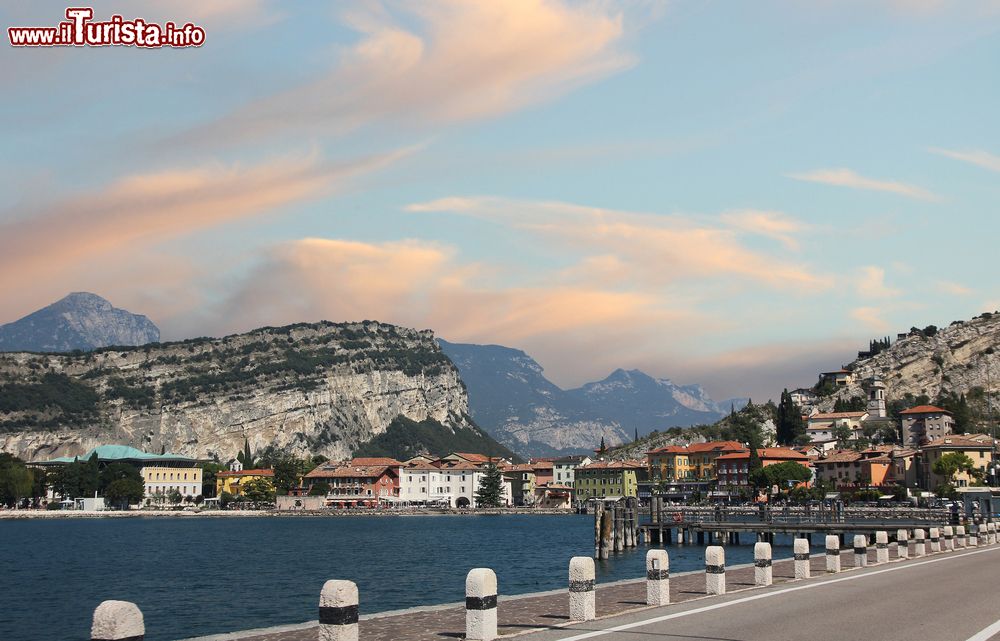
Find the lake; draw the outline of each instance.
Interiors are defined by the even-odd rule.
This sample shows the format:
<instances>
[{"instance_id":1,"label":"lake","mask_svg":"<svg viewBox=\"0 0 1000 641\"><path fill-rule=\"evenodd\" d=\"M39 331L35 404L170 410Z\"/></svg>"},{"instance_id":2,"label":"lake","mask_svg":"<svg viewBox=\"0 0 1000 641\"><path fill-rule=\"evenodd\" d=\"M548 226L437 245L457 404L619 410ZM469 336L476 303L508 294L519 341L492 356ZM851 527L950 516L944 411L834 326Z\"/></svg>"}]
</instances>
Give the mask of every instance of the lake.
<instances>
[{"instance_id":1,"label":"lake","mask_svg":"<svg viewBox=\"0 0 1000 641\"><path fill-rule=\"evenodd\" d=\"M7 641L87 641L93 609L106 598L134 601L144 613L148 641L171 641L188 637L314 620L322 583L331 578L354 580L359 586L362 614L425 605L464 601L464 576L473 567L491 567L497 572L500 594L518 594L566 587L569 557L593 554L593 516L580 515L453 516L226 518L222 517L0 520L0 549L3 583L0 599L0 639ZM644 577L645 546L597 563L598 582ZM703 568L703 547L669 547L673 573ZM752 562L752 544L727 548L727 564ZM774 558L791 557L790 540L778 539Z\"/></svg>"}]
</instances>

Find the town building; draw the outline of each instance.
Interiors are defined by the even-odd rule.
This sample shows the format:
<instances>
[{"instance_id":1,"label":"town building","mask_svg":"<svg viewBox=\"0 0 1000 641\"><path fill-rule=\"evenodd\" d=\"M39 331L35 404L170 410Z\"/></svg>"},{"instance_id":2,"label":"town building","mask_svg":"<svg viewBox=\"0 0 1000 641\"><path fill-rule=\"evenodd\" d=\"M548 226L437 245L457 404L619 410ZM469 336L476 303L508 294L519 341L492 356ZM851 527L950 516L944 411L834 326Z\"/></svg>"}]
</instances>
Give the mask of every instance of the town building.
<instances>
[{"instance_id":1,"label":"town building","mask_svg":"<svg viewBox=\"0 0 1000 641\"><path fill-rule=\"evenodd\" d=\"M273 469L263 469L261 468L244 470L241 465L239 470L221 471L216 474L216 497L222 496L223 491L233 496L239 496L245 494L242 489L246 482L256 479L265 478L273 481L274 473Z\"/></svg>"},{"instance_id":2,"label":"town building","mask_svg":"<svg viewBox=\"0 0 1000 641\"><path fill-rule=\"evenodd\" d=\"M352 507L372 507L383 504L395 504L399 497L399 470L401 464L393 459L386 459L392 463L363 464L364 459L356 459L346 463L329 462L322 464L305 475L304 482L310 491L318 484L323 483L328 486L327 504L333 507L345 508Z\"/></svg>"},{"instance_id":3,"label":"town building","mask_svg":"<svg viewBox=\"0 0 1000 641\"><path fill-rule=\"evenodd\" d=\"M824 381L828 381L839 387L845 387L854 382L854 374L849 370L841 369L836 371L824 372L820 375Z\"/></svg>"},{"instance_id":4,"label":"town building","mask_svg":"<svg viewBox=\"0 0 1000 641\"><path fill-rule=\"evenodd\" d=\"M952 435L933 440L923 446L919 451L916 462L916 473L920 483L925 489L933 491L941 485L950 482L956 487L968 487L977 484L977 475L985 479L994 460L995 442L988 434L971 434L969 435ZM958 472L952 480L934 472L934 464L944 455L951 452L961 452L972 460L976 474L964 471Z\"/></svg>"},{"instance_id":5,"label":"town building","mask_svg":"<svg viewBox=\"0 0 1000 641\"><path fill-rule=\"evenodd\" d=\"M720 455L715 461L717 472L717 483L720 490L732 493L740 489L749 487L749 470L750 454L749 450ZM758 449L758 453L762 466L767 466L788 461L795 462L808 467L811 461L807 455L789 448L775 447Z\"/></svg>"},{"instance_id":6,"label":"town building","mask_svg":"<svg viewBox=\"0 0 1000 641\"><path fill-rule=\"evenodd\" d=\"M953 433L954 427L954 421L950 411L931 405L921 405L900 412L902 432L905 446L918 446L933 440L942 438Z\"/></svg>"},{"instance_id":7,"label":"town building","mask_svg":"<svg viewBox=\"0 0 1000 641\"><path fill-rule=\"evenodd\" d=\"M813 461L816 479L828 483L839 490L882 487L894 484L895 480L893 461L891 457L892 446L862 451L848 450L839 450L820 457Z\"/></svg>"},{"instance_id":8,"label":"town building","mask_svg":"<svg viewBox=\"0 0 1000 641\"><path fill-rule=\"evenodd\" d=\"M867 411L852 411L848 412L816 413L809 416L807 420L806 433L811 442L837 440L834 433L837 428L847 427L851 433L851 439L856 439L862 437L862 425L869 415Z\"/></svg>"},{"instance_id":9,"label":"town building","mask_svg":"<svg viewBox=\"0 0 1000 641\"><path fill-rule=\"evenodd\" d=\"M553 480L556 484L573 487L575 479L574 471L577 467L588 464L592 461L591 457L584 455L569 456L558 458L553 461Z\"/></svg>"},{"instance_id":10,"label":"town building","mask_svg":"<svg viewBox=\"0 0 1000 641\"><path fill-rule=\"evenodd\" d=\"M503 470L510 467L503 459L468 453L455 453L429 462L424 457L411 459L403 463L399 471L400 477L399 502L414 505L435 505L458 508L477 507L475 497L490 460ZM512 488L509 480L505 478L502 488L502 500L504 505L512 505Z\"/></svg>"},{"instance_id":11,"label":"town building","mask_svg":"<svg viewBox=\"0 0 1000 641\"><path fill-rule=\"evenodd\" d=\"M534 468L531 464L519 464L509 466L505 468L503 473L506 481L511 488L512 506L532 506L535 502L536 476Z\"/></svg>"},{"instance_id":12,"label":"town building","mask_svg":"<svg viewBox=\"0 0 1000 641\"><path fill-rule=\"evenodd\" d=\"M887 418L886 395L886 387L883 381L878 377L874 377L869 384L867 411L870 419L883 419Z\"/></svg>"},{"instance_id":13,"label":"town building","mask_svg":"<svg viewBox=\"0 0 1000 641\"><path fill-rule=\"evenodd\" d=\"M575 473L574 491L576 500L582 502L593 498L638 496L638 485L641 475L645 472L646 466L640 461L594 461L587 465L576 468Z\"/></svg>"},{"instance_id":14,"label":"town building","mask_svg":"<svg viewBox=\"0 0 1000 641\"><path fill-rule=\"evenodd\" d=\"M811 409L818 403L819 398L815 392L807 388L798 388L789 393L792 403L798 406L808 414Z\"/></svg>"}]
</instances>

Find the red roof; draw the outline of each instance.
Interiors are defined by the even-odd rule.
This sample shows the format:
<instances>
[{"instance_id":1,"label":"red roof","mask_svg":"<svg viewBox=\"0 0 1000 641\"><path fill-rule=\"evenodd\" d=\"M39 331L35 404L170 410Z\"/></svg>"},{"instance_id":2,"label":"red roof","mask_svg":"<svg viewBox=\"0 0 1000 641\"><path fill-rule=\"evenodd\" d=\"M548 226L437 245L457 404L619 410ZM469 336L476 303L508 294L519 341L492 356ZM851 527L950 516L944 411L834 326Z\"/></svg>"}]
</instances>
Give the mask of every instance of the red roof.
<instances>
[{"instance_id":1,"label":"red roof","mask_svg":"<svg viewBox=\"0 0 1000 641\"><path fill-rule=\"evenodd\" d=\"M359 458L355 458L350 461L350 465L357 466L372 466L376 465L389 466L402 466L401 462L395 459L386 457L363 457Z\"/></svg>"},{"instance_id":2,"label":"red roof","mask_svg":"<svg viewBox=\"0 0 1000 641\"><path fill-rule=\"evenodd\" d=\"M273 477L274 473L273 469L249 469L251 470L235 471L221 471L216 474L217 477L235 477L250 476Z\"/></svg>"},{"instance_id":3,"label":"red roof","mask_svg":"<svg viewBox=\"0 0 1000 641\"><path fill-rule=\"evenodd\" d=\"M689 452L694 453L717 451L733 451L744 450L745 448L741 443L734 441L712 441L704 443L695 443L689 444L687 448Z\"/></svg>"},{"instance_id":4,"label":"red roof","mask_svg":"<svg viewBox=\"0 0 1000 641\"><path fill-rule=\"evenodd\" d=\"M808 420L813 420L818 419L823 420L828 419L851 418L858 418L868 413L865 411L851 411L847 412L816 413L808 417Z\"/></svg>"},{"instance_id":5,"label":"red roof","mask_svg":"<svg viewBox=\"0 0 1000 641\"><path fill-rule=\"evenodd\" d=\"M652 454L677 453L686 453L687 449L683 446L672 445L659 448L646 452L647 455Z\"/></svg>"},{"instance_id":6,"label":"red roof","mask_svg":"<svg viewBox=\"0 0 1000 641\"><path fill-rule=\"evenodd\" d=\"M471 462L480 462L484 463L489 462L491 458L500 458L498 457L491 457L482 454L472 453L455 452L454 455Z\"/></svg>"},{"instance_id":7,"label":"red roof","mask_svg":"<svg viewBox=\"0 0 1000 641\"><path fill-rule=\"evenodd\" d=\"M347 465L338 467L324 466L317 468L306 474L306 478L377 478L386 473L394 474L391 466L380 465L370 466L360 466Z\"/></svg>"},{"instance_id":8,"label":"red roof","mask_svg":"<svg viewBox=\"0 0 1000 641\"><path fill-rule=\"evenodd\" d=\"M801 461L808 461L809 457L806 455L788 448L775 447L758 449L758 454L762 460L773 459L783 459ZM715 460L736 460L749 459L750 453L748 449L740 452L732 453L720 456Z\"/></svg>"},{"instance_id":9,"label":"red roof","mask_svg":"<svg viewBox=\"0 0 1000 641\"><path fill-rule=\"evenodd\" d=\"M921 405L900 412L900 414L906 415L907 414L920 414L943 413L951 414L951 412L942 408L930 405Z\"/></svg>"}]
</instances>

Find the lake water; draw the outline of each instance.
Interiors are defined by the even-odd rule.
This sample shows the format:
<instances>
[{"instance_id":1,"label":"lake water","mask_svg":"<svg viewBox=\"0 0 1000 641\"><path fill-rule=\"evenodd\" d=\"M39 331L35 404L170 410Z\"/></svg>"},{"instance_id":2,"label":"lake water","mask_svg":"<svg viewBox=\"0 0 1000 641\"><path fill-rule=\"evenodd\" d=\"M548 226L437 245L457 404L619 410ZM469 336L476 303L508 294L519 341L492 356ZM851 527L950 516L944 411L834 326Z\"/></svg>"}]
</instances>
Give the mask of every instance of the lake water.
<instances>
[{"instance_id":1,"label":"lake water","mask_svg":"<svg viewBox=\"0 0 1000 641\"><path fill-rule=\"evenodd\" d=\"M0 639L7 641L87 641L93 609L104 599L133 600L144 613L148 641L168 641L196 636L314 620L321 586L330 578L354 580L359 586L362 614L425 605L464 601L464 576L473 567L491 567L497 572L500 594L518 594L566 587L569 557L593 554L593 516L509 515L499 516L326 517L63 519L0 521ZM645 547L597 563L598 582L644 577ZM670 547L672 573L703 568L703 549L696 546ZM752 561L752 544L727 548L728 565ZM791 557L790 540L778 540L774 558Z\"/></svg>"}]
</instances>

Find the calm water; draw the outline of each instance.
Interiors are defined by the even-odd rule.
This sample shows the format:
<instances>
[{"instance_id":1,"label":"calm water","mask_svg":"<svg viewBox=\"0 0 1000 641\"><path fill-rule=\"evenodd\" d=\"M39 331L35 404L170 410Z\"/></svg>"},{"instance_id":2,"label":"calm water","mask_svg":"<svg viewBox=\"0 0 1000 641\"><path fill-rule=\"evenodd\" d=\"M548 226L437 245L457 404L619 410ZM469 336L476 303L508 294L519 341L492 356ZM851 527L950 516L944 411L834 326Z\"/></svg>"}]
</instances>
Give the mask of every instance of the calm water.
<instances>
[{"instance_id":1,"label":"calm water","mask_svg":"<svg viewBox=\"0 0 1000 641\"><path fill-rule=\"evenodd\" d=\"M344 517L61 519L28 521L0 521L0 639L7 641L87 641L93 609L105 598L135 601L144 613L148 641L166 641L208 634L307 621L315 618L320 587L329 578L351 579L359 585L362 613L464 600L464 576L473 567L492 567L497 573L501 594L517 594L565 587L569 557L593 554L593 519L587 516L515 516ZM598 582L644 577L644 547L598 563ZM703 568L703 549L670 547L672 572ZM727 548L728 564L752 561L752 545ZM789 541L778 541L775 558L790 556Z\"/></svg>"}]
</instances>

